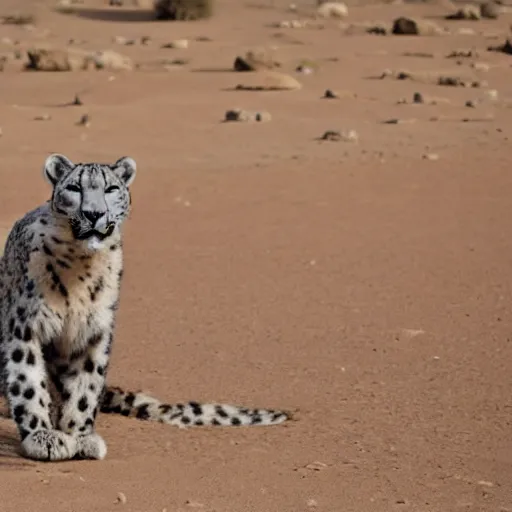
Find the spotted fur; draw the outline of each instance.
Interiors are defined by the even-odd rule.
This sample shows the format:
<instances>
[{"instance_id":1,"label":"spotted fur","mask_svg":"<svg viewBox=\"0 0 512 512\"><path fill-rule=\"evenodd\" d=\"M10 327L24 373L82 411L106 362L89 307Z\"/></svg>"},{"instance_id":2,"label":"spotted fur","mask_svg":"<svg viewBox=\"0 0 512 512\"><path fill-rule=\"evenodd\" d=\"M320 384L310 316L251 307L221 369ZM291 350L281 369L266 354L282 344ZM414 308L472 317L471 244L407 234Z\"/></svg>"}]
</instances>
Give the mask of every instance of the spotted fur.
<instances>
[{"instance_id":1,"label":"spotted fur","mask_svg":"<svg viewBox=\"0 0 512 512\"><path fill-rule=\"evenodd\" d=\"M93 163L74 164L63 155L50 155L45 162L44 175L53 187L51 199L16 222L9 235L0 265L0 388L7 397L11 414L19 429L22 455L37 460L62 460L74 458L103 459L107 451L105 442L95 431L95 421L99 411L166 423L182 427L208 425L269 425L281 423L289 417L287 413L265 409L251 409L230 405L189 403L170 405L141 393L127 392L105 384L111 350L123 268L121 226L128 216L131 202L129 188L136 174L136 163L126 156L112 165Z\"/></svg>"}]
</instances>

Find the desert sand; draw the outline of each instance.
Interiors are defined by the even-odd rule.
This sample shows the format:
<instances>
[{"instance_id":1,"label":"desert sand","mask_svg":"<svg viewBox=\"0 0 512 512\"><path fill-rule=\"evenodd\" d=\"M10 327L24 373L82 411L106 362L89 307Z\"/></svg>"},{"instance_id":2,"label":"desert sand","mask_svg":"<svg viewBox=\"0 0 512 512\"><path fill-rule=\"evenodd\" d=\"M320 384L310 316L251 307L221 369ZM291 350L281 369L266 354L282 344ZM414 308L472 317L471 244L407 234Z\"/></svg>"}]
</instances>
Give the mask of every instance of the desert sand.
<instances>
[{"instance_id":1,"label":"desert sand","mask_svg":"<svg viewBox=\"0 0 512 512\"><path fill-rule=\"evenodd\" d=\"M106 460L39 463L20 458L13 421L0 417L0 511L50 512L384 512L508 512L512 510L512 276L511 197L512 55L486 50L504 43L510 34L511 8L504 4L497 19L446 20L460 5L447 2L348 2L346 19L312 19L313 0L297 4L298 13L285 0L218 0L213 18L194 22L155 22L147 9L90 0L59 13L50 1L0 1L0 16L22 10L36 16L28 25L0 24L0 55L7 56L0 78L0 225L3 237L17 217L49 198L50 190L40 171L47 154L59 151L75 161L114 161L124 154L135 158L140 169L133 187L133 211L125 230L126 269L109 383L147 392L170 402L194 399L297 410L295 420L272 428L179 428L102 414L96 426L110 448ZM61 49L117 51L137 65L133 70L94 69L54 73L22 70L28 49L43 45ZM234 59L256 48L271 49L281 71L301 84L293 90L236 90L238 84L262 82L262 72L235 73ZM422 18L443 29L432 36L367 34L366 25L391 22L399 16ZM225 111L238 108L271 114L262 122L224 122ZM449 76L468 86L438 85L439 77ZM185 38L187 48L162 47ZM307 20L295 29L280 21ZM322 98L329 88L336 98ZM82 105L70 105L77 94Z\"/></svg>"}]
</instances>

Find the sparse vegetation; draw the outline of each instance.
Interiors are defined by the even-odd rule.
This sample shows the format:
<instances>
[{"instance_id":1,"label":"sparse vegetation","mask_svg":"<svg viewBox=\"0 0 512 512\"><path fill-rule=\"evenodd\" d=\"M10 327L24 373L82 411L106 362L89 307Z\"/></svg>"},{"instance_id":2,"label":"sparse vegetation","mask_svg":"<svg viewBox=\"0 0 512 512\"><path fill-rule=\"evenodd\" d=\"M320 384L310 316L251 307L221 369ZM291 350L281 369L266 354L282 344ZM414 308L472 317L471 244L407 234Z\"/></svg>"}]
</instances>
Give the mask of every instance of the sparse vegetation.
<instances>
[{"instance_id":1,"label":"sparse vegetation","mask_svg":"<svg viewBox=\"0 0 512 512\"><path fill-rule=\"evenodd\" d=\"M154 6L157 20L167 20L186 21L210 18L213 13L213 0L156 0Z\"/></svg>"}]
</instances>

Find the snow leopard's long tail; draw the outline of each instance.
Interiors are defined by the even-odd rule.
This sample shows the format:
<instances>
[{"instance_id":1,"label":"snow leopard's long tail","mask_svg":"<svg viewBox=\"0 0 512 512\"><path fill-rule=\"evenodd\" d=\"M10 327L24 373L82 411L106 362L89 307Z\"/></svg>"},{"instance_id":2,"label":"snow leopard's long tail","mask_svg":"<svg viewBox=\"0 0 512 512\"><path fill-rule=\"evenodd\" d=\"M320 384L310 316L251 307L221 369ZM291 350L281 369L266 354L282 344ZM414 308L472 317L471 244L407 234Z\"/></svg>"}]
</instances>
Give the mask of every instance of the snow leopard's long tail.
<instances>
[{"instance_id":1,"label":"snow leopard's long tail","mask_svg":"<svg viewBox=\"0 0 512 512\"><path fill-rule=\"evenodd\" d=\"M267 409L252 409L234 405L210 403L202 404L195 402L180 403L171 405L164 403L157 399L140 392L125 391L121 388L108 386L102 398L101 405L101 412L108 413L115 413L144 420L155 421L180 427L203 426L237 426L260 425L264 426L279 424L292 418L292 413Z\"/></svg>"}]
</instances>

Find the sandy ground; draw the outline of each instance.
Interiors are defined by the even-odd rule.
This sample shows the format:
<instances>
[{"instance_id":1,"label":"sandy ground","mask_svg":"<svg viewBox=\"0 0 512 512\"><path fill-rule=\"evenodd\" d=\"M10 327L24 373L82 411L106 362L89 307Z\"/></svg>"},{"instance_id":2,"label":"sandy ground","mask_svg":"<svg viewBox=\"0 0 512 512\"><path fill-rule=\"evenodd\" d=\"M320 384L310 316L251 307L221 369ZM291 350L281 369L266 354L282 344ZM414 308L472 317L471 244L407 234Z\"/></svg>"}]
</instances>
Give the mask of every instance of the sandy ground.
<instances>
[{"instance_id":1,"label":"sandy ground","mask_svg":"<svg viewBox=\"0 0 512 512\"><path fill-rule=\"evenodd\" d=\"M325 22L323 28L277 29L271 23L295 18L284 1L247 2L218 0L217 14L209 21L174 23L147 22L147 13L102 12L102 3L88 1L81 16L53 13L48 2L26 2L23 8L38 15L33 27L0 25L4 55L42 43L63 47L71 37L79 49L112 49L145 64L162 58L187 60L186 65L124 72L92 71L62 73L23 72L13 60L0 75L0 228L5 231L22 214L48 198L50 189L41 176L41 165L49 152L62 152L75 161L114 160L127 153L138 161L139 173L133 189L134 212L126 228L126 275L109 383L150 392L169 401L196 399L298 409L297 421L277 427L181 430L120 417L100 416L97 427L109 445L108 458L100 462L35 463L20 458L12 421L0 418L0 509L44 512L173 511L259 512L512 511L511 196L512 56L485 50L506 40L512 15L478 22L443 20L455 7L446 3L349 4L349 22L390 21L398 16L424 16L449 29L450 35L426 37L382 36L344 32L337 22ZM235 56L255 46L276 46L282 69L302 82L301 90L276 92L232 91L246 74L230 72ZM482 81L480 88L449 87L392 78L378 79L386 68L466 76ZM222 123L225 110L237 107L271 112L268 123ZM358 142L316 140L327 130L357 131ZM458 48L475 48L480 57L451 59L445 56ZM163 49L160 45L181 37L190 40L189 49ZM410 103L415 92L440 99L435 105ZM294 71L304 58L319 65L311 75ZM9 14L21 3L2 1L0 14ZM321 99L326 88L342 91L340 99ZM137 39L132 47L112 42L114 36ZM63 106L79 93L84 106ZM75 125L83 114L90 115L90 127ZM140 45L141 36L151 36L151 45ZM471 66L475 61L489 65L482 71ZM410 121L402 124L383 123L392 118Z\"/></svg>"}]
</instances>

